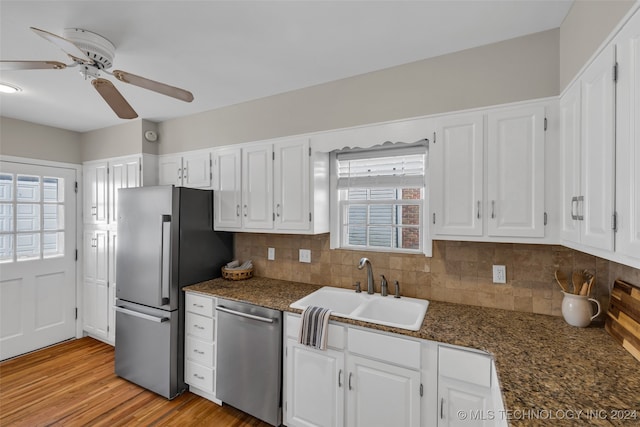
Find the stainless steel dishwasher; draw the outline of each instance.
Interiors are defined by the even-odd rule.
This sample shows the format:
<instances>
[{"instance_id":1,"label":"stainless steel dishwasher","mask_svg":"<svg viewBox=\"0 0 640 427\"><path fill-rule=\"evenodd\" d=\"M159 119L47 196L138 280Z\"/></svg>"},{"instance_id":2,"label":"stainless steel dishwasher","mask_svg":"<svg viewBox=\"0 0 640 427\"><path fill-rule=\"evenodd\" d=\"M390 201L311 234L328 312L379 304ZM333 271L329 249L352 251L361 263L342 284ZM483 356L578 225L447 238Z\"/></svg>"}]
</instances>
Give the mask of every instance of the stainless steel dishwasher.
<instances>
[{"instance_id":1,"label":"stainless steel dishwasher","mask_svg":"<svg viewBox=\"0 0 640 427\"><path fill-rule=\"evenodd\" d=\"M216 389L216 396L222 401L270 424L280 426L282 418L281 401L282 355L282 312L250 304L220 299L216 307L218 326Z\"/></svg>"}]
</instances>

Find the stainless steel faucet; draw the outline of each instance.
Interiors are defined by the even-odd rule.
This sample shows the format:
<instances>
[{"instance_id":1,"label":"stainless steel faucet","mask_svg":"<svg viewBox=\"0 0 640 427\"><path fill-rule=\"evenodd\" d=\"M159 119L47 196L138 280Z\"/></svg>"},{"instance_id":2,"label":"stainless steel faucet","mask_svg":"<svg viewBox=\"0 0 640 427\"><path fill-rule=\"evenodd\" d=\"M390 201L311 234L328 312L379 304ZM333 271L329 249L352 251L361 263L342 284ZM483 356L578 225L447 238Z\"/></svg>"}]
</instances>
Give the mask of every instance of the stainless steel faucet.
<instances>
[{"instance_id":1,"label":"stainless steel faucet","mask_svg":"<svg viewBox=\"0 0 640 427\"><path fill-rule=\"evenodd\" d=\"M361 258L358 267L359 270L363 269L366 264L367 268L367 293L370 294L374 294L375 291L373 274L372 267L371 263L369 259L365 257L366 258Z\"/></svg>"}]
</instances>

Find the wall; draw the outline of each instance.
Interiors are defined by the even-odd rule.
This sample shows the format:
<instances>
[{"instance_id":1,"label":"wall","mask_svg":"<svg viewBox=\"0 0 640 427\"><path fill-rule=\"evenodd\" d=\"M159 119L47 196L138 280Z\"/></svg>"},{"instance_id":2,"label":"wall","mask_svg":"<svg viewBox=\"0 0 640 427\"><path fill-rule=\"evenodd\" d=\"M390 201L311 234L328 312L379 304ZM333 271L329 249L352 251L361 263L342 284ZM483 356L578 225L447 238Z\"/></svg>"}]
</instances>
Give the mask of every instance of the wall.
<instances>
[{"instance_id":1,"label":"wall","mask_svg":"<svg viewBox=\"0 0 640 427\"><path fill-rule=\"evenodd\" d=\"M81 163L81 134L76 132L61 129L10 118L0 117L0 155L22 157L43 160L77 164Z\"/></svg>"},{"instance_id":2,"label":"wall","mask_svg":"<svg viewBox=\"0 0 640 427\"><path fill-rule=\"evenodd\" d=\"M236 233L235 256L242 261L252 259L255 267L254 275L292 281L349 288L358 280L366 287L366 273L356 268L360 258L365 256L371 260L377 286L380 281L380 274L384 274L391 284L398 279L402 295L407 296L526 312L561 316L562 295L553 274L558 268L570 277L572 271L588 269L596 276L594 295L602 302L605 311L612 281L619 277L636 285L640 284L640 271L560 246L441 241L434 241L434 250L432 259L421 255L395 254L338 250L329 250L329 234L310 236ZM499 285L492 283L492 264L506 265L507 284ZM312 262L308 264L298 262L298 249L311 249ZM266 257L268 247L275 247L276 261L268 261Z\"/></svg>"},{"instance_id":3,"label":"wall","mask_svg":"<svg viewBox=\"0 0 640 427\"><path fill-rule=\"evenodd\" d=\"M560 89L563 90L571 81L633 5L636 0L619 0L597 1L575 0L568 14L560 27L559 48L560 57L559 70Z\"/></svg>"},{"instance_id":4,"label":"wall","mask_svg":"<svg viewBox=\"0 0 640 427\"><path fill-rule=\"evenodd\" d=\"M144 139L144 131L151 130L158 132L158 124L147 120L142 120L138 119L118 125L87 132L81 134L82 146L82 160L86 161L103 159L113 157L132 155L143 153L154 154L158 154L158 142L150 143Z\"/></svg>"},{"instance_id":5,"label":"wall","mask_svg":"<svg viewBox=\"0 0 640 427\"><path fill-rule=\"evenodd\" d=\"M162 122L159 127L161 138L160 153L171 153L332 129L531 99L554 96L559 93L558 69L559 65L559 30L555 29L374 72L185 117Z\"/></svg>"}]
</instances>

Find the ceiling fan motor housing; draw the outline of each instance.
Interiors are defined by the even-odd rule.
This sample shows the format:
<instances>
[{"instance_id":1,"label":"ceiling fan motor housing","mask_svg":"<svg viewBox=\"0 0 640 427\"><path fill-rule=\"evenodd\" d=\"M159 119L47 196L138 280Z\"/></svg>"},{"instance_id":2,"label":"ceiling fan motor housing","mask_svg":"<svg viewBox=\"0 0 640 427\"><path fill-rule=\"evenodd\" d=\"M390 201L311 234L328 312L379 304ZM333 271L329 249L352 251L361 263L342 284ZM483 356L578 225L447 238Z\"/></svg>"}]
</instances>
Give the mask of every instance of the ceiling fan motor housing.
<instances>
[{"instance_id":1,"label":"ceiling fan motor housing","mask_svg":"<svg viewBox=\"0 0 640 427\"><path fill-rule=\"evenodd\" d=\"M72 42L79 48L86 53L87 56L95 62L95 66L99 69L108 69L112 67L113 61L115 54L115 46L107 39L97 34L84 29L74 28L64 29L64 38Z\"/></svg>"}]
</instances>

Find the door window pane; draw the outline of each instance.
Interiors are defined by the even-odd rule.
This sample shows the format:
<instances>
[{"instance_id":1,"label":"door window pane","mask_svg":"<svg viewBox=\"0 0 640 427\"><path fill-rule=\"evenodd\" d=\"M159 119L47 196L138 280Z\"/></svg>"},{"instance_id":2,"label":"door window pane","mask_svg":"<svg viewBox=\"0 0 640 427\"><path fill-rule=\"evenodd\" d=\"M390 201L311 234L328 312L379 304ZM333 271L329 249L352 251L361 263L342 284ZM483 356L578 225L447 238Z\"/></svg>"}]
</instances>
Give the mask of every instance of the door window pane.
<instances>
[{"instance_id":1,"label":"door window pane","mask_svg":"<svg viewBox=\"0 0 640 427\"><path fill-rule=\"evenodd\" d=\"M16 234L16 250L17 260L20 261L34 259L38 259L40 256L40 233L24 233L22 234Z\"/></svg>"},{"instance_id":2,"label":"door window pane","mask_svg":"<svg viewBox=\"0 0 640 427\"><path fill-rule=\"evenodd\" d=\"M16 200L19 202L40 202L40 176L17 175L17 195Z\"/></svg>"},{"instance_id":3,"label":"door window pane","mask_svg":"<svg viewBox=\"0 0 640 427\"><path fill-rule=\"evenodd\" d=\"M36 231L40 230L40 204L17 204L16 207L16 231L20 232L23 231Z\"/></svg>"},{"instance_id":4,"label":"door window pane","mask_svg":"<svg viewBox=\"0 0 640 427\"><path fill-rule=\"evenodd\" d=\"M55 204L43 204L43 230L59 230L64 229L64 206Z\"/></svg>"},{"instance_id":5,"label":"door window pane","mask_svg":"<svg viewBox=\"0 0 640 427\"><path fill-rule=\"evenodd\" d=\"M51 202L55 203L64 202L64 179L60 178L50 177L43 177L43 201L46 203Z\"/></svg>"},{"instance_id":6,"label":"door window pane","mask_svg":"<svg viewBox=\"0 0 640 427\"><path fill-rule=\"evenodd\" d=\"M13 204L0 203L0 232L13 232Z\"/></svg>"},{"instance_id":7,"label":"door window pane","mask_svg":"<svg viewBox=\"0 0 640 427\"><path fill-rule=\"evenodd\" d=\"M64 232L58 232L48 233L46 231L43 235L43 258L50 258L64 255Z\"/></svg>"},{"instance_id":8,"label":"door window pane","mask_svg":"<svg viewBox=\"0 0 640 427\"><path fill-rule=\"evenodd\" d=\"M0 176L0 201L12 201L13 197L13 175L1 173Z\"/></svg>"},{"instance_id":9,"label":"door window pane","mask_svg":"<svg viewBox=\"0 0 640 427\"><path fill-rule=\"evenodd\" d=\"M0 234L0 262L11 262L13 259L13 239L14 235L10 234Z\"/></svg>"}]
</instances>

